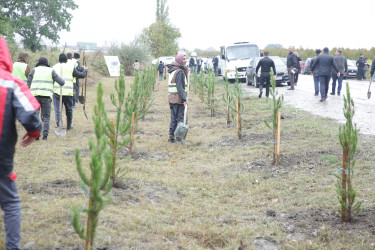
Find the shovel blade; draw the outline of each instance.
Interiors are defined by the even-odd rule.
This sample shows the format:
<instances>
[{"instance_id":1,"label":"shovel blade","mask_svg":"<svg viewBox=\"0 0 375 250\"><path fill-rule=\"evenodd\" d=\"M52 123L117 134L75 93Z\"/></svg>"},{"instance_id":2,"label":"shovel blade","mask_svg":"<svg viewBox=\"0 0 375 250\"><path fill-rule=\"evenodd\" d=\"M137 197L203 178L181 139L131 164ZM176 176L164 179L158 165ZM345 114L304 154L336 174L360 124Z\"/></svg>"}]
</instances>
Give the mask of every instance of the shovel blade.
<instances>
[{"instance_id":1,"label":"shovel blade","mask_svg":"<svg viewBox=\"0 0 375 250\"><path fill-rule=\"evenodd\" d=\"M82 104L84 104L85 100L85 97L83 96L79 96L79 102Z\"/></svg>"},{"instance_id":2,"label":"shovel blade","mask_svg":"<svg viewBox=\"0 0 375 250\"><path fill-rule=\"evenodd\" d=\"M179 138L185 139L189 128L190 127L186 124L185 126L184 123L180 122L177 126L177 127L174 134L177 137L181 137Z\"/></svg>"},{"instance_id":3,"label":"shovel blade","mask_svg":"<svg viewBox=\"0 0 375 250\"><path fill-rule=\"evenodd\" d=\"M63 129L59 127L58 128L54 128L56 129L54 130L56 135L61 136L65 136L66 134L66 129Z\"/></svg>"},{"instance_id":4,"label":"shovel blade","mask_svg":"<svg viewBox=\"0 0 375 250\"><path fill-rule=\"evenodd\" d=\"M368 99L372 98L371 97L371 93L370 90L367 94Z\"/></svg>"}]
</instances>

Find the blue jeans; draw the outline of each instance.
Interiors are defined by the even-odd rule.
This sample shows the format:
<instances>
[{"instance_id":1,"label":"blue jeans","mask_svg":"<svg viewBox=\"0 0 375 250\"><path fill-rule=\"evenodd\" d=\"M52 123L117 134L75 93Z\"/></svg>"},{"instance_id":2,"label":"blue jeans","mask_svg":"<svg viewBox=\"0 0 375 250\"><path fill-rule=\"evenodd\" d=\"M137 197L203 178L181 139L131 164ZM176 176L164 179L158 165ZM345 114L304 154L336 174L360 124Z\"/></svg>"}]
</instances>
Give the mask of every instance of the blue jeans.
<instances>
[{"instance_id":1,"label":"blue jeans","mask_svg":"<svg viewBox=\"0 0 375 250\"><path fill-rule=\"evenodd\" d=\"M319 75L314 75L313 77L314 81L315 93L315 95L318 95L319 93Z\"/></svg>"},{"instance_id":2,"label":"blue jeans","mask_svg":"<svg viewBox=\"0 0 375 250\"><path fill-rule=\"evenodd\" d=\"M336 80L338 81L338 85L337 94L340 94L341 92L343 79L343 75L341 74L340 73L340 77L336 77L338 76L336 74L332 74L332 91L333 95L335 93L336 85Z\"/></svg>"}]
</instances>

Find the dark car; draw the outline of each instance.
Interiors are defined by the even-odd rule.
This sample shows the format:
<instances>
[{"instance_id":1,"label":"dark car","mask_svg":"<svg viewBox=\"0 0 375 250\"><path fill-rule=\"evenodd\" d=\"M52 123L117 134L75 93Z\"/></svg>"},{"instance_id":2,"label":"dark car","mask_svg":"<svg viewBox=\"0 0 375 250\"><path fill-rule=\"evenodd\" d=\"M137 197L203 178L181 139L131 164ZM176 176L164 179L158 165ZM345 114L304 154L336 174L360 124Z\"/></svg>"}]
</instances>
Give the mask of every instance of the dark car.
<instances>
[{"instance_id":1,"label":"dark car","mask_svg":"<svg viewBox=\"0 0 375 250\"><path fill-rule=\"evenodd\" d=\"M311 64L311 58L308 58L305 62L301 70L301 74L305 74L303 75L310 74L311 72L311 66L313 66L309 64Z\"/></svg>"},{"instance_id":2,"label":"dark car","mask_svg":"<svg viewBox=\"0 0 375 250\"><path fill-rule=\"evenodd\" d=\"M352 60L349 60L348 58L347 63L348 67L348 71L346 75L344 75L344 79L351 78L356 78L357 76L357 72L358 70L356 65L356 61Z\"/></svg>"},{"instance_id":3,"label":"dark car","mask_svg":"<svg viewBox=\"0 0 375 250\"><path fill-rule=\"evenodd\" d=\"M246 81L247 85L254 85L259 88L259 80L261 69L261 67L258 71L258 74L255 74L256 67L259 61L262 57L251 58L249 65L246 69ZM270 58L274 61L276 69L277 74L276 77L276 85L280 85L285 82L288 82L289 80L285 62L279 57L277 56L270 56Z\"/></svg>"}]
</instances>

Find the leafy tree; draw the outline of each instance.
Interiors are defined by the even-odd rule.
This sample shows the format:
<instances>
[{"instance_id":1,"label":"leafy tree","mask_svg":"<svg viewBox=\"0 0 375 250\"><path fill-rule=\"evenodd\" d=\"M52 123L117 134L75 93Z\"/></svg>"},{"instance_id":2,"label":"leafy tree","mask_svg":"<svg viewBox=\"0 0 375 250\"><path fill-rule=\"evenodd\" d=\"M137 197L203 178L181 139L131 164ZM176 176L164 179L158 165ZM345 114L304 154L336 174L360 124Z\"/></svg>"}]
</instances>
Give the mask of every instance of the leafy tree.
<instances>
[{"instance_id":1,"label":"leafy tree","mask_svg":"<svg viewBox=\"0 0 375 250\"><path fill-rule=\"evenodd\" d=\"M23 38L22 41L25 48L29 48L34 52L37 50L41 49L41 39L44 37L55 43L59 42L59 31L64 29L70 31L70 22L73 16L67 11L76 9L78 7L73 0L33 0L35 1L29 0L26 1L22 0L0 0L0 6L2 14L6 17L12 19L12 27L14 28L14 32L18 34Z\"/></svg>"},{"instance_id":2,"label":"leafy tree","mask_svg":"<svg viewBox=\"0 0 375 250\"><path fill-rule=\"evenodd\" d=\"M169 17L168 19L169 13L169 7L166 7L166 4L167 0L157 0L156 18L157 21L162 21L168 23L169 21Z\"/></svg>"},{"instance_id":3,"label":"leafy tree","mask_svg":"<svg viewBox=\"0 0 375 250\"><path fill-rule=\"evenodd\" d=\"M140 36L140 41L144 44L149 48L152 55L156 58L161 56L174 55L178 52L178 48L177 39L181 37L181 33L180 33L179 29L167 23L168 22L158 20L147 28L145 28Z\"/></svg>"},{"instance_id":4,"label":"leafy tree","mask_svg":"<svg viewBox=\"0 0 375 250\"><path fill-rule=\"evenodd\" d=\"M1 13L0 14L0 35L6 37L4 38L8 38L12 39L13 37L13 30L11 24L11 20L5 16Z\"/></svg>"},{"instance_id":5,"label":"leafy tree","mask_svg":"<svg viewBox=\"0 0 375 250\"><path fill-rule=\"evenodd\" d=\"M284 47L280 44L270 44L266 45L265 49L269 49L270 48L274 49L278 48L282 48Z\"/></svg>"}]
</instances>

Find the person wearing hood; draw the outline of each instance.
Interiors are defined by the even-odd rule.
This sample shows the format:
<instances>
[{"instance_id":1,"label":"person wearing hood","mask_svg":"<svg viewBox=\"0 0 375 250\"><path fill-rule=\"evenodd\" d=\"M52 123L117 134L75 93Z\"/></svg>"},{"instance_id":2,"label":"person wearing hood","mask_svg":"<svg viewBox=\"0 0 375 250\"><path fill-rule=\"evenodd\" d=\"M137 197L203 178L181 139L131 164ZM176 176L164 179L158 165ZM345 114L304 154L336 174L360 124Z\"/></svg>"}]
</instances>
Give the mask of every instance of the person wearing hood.
<instances>
[{"instance_id":1,"label":"person wearing hood","mask_svg":"<svg viewBox=\"0 0 375 250\"><path fill-rule=\"evenodd\" d=\"M187 60L186 55L182 54L178 54L175 58L175 64L169 64L167 65L169 76L168 83L168 87L169 95L168 99L171 112L171 120L169 130L169 137L168 142L175 143L176 141L181 143L181 145L185 143L183 139L178 137L176 138L174 137L174 133L177 127L178 123L183 122L184 118L184 109L187 104L188 106L187 97L188 88L187 85L187 78L189 71L188 67L186 65Z\"/></svg>"},{"instance_id":2,"label":"person wearing hood","mask_svg":"<svg viewBox=\"0 0 375 250\"><path fill-rule=\"evenodd\" d=\"M83 71L79 71L75 65L76 64L68 63L68 57L63 52L59 57L59 63L53 66L53 68L65 81L64 86L61 86L55 82L54 87L54 92L53 96L54 102L55 116L57 127L59 127L60 107L59 108L60 98L60 87L62 91L62 103L65 108L67 120L67 130L73 130L72 118L73 120L73 106L74 102L73 100L74 90L73 79L78 78L84 78L87 74L87 68Z\"/></svg>"},{"instance_id":3,"label":"person wearing hood","mask_svg":"<svg viewBox=\"0 0 375 250\"><path fill-rule=\"evenodd\" d=\"M6 234L6 249L21 249L21 204L17 189L16 181L17 175L13 172L15 147L17 140L17 136L16 119L20 122L26 130L26 133L19 144L23 147L30 145L39 135L41 131L42 125L38 115L38 110L40 105L24 82L11 74L13 66L11 57L6 43L3 37L0 35L0 131L0 204L1 208L4 212L4 222Z\"/></svg>"},{"instance_id":4,"label":"person wearing hood","mask_svg":"<svg viewBox=\"0 0 375 250\"><path fill-rule=\"evenodd\" d=\"M27 84L31 91L32 95L34 95L40 104L40 108L43 125L43 135L42 139L46 141L49 133L50 116L51 110L51 106L52 98L54 90L54 82L56 82L60 85L63 86L66 82L59 76L54 69L49 66L47 58L44 57L40 57L34 69L32 69L28 77Z\"/></svg>"},{"instance_id":5,"label":"person wearing hood","mask_svg":"<svg viewBox=\"0 0 375 250\"><path fill-rule=\"evenodd\" d=\"M25 85L26 84L28 75L29 75L31 69L30 68L28 64L29 62L29 57L27 53L25 53L21 52L18 57L17 62L16 61L13 65L12 75L13 75L19 78L24 81Z\"/></svg>"}]
</instances>

